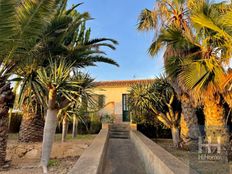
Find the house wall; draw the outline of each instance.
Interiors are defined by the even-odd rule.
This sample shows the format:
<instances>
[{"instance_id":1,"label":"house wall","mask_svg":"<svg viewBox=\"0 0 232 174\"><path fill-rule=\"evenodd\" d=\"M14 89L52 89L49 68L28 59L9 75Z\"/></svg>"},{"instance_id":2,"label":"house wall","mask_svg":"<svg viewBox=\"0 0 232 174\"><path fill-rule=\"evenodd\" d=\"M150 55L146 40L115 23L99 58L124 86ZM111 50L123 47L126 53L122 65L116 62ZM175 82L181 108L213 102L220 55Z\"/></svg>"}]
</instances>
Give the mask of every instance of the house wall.
<instances>
[{"instance_id":1,"label":"house wall","mask_svg":"<svg viewBox=\"0 0 232 174\"><path fill-rule=\"evenodd\" d=\"M99 111L99 114L102 115L108 114L111 115L115 115L115 121L118 122L122 122L122 94L128 94L129 92L130 87L112 86L114 87L97 87L92 91L96 94L100 95L104 95L105 97L105 107Z\"/></svg>"}]
</instances>

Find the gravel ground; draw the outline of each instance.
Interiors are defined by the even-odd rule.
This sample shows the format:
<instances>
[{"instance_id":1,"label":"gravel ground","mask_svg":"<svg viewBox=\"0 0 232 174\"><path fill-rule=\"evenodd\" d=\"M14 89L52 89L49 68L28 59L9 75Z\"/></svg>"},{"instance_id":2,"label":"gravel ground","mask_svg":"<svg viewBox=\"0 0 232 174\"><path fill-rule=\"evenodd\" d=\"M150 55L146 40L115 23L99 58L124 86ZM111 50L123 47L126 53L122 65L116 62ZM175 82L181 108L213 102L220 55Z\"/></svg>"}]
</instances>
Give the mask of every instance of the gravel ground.
<instances>
[{"instance_id":1,"label":"gravel ground","mask_svg":"<svg viewBox=\"0 0 232 174\"><path fill-rule=\"evenodd\" d=\"M49 174L67 174L73 166L77 161L79 157L80 156L75 156L77 157L70 157L55 159L51 159L52 163L49 167ZM2 174L40 174L42 173L42 169L39 167L37 162L33 163L32 163L25 165L26 164L22 165L12 165L9 170L4 171L0 172Z\"/></svg>"},{"instance_id":2,"label":"gravel ground","mask_svg":"<svg viewBox=\"0 0 232 174\"><path fill-rule=\"evenodd\" d=\"M18 143L15 138L11 138L8 142L7 149L7 158L10 162L9 168L0 171L0 174L41 174L43 170L39 166L40 157L41 151L41 143ZM83 152L92 142L95 136L96 135L83 135L79 136L75 139L70 139L70 135L67 141L63 143L60 142L60 135L57 135L54 142L51 156L51 160L49 162L49 174L66 174L73 166L77 161Z\"/></svg>"}]
</instances>

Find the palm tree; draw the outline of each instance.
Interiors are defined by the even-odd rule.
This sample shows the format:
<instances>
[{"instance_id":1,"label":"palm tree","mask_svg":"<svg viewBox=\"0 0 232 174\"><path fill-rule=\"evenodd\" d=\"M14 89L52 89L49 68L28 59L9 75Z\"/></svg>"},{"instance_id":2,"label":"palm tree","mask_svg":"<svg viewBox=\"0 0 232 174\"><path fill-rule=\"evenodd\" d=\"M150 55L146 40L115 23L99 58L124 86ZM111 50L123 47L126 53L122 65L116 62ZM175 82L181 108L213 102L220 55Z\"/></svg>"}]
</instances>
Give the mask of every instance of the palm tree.
<instances>
[{"instance_id":1,"label":"palm tree","mask_svg":"<svg viewBox=\"0 0 232 174\"><path fill-rule=\"evenodd\" d=\"M9 83L6 83L6 80L7 76L2 73L1 72L0 83L0 90L1 94L0 101L0 109L1 107L0 114L0 168L5 164L6 150L7 143L7 139L8 135L7 136L8 128L8 116L9 108L11 108L13 106L15 94L12 92L12 88L11 88Z\"/></svg>"},{"instance_id":2,"label":"palm tree","mask_svg":"<svg viewBox=\"0 0 232 174\"><path fill-rule=\"evenodd\" d=\"M207 138L211 136L212 142L218 142L217 138L220 138L222 144L226 145L229 141L229 137L226 120L223 107L221 102L226 98L224 94L220 87L221 81L224 77L226 72L224 68L224 64L228 63L231 57L232 53L231 45L232 41L232 34L230 29L231 25L231 15L232 9L231 3L227 4L225 2L212 4L206 1L202 1L198 8L191 10L191 16L192 22L197 26L196 29L198 35L200 35L201 51L201 59L196 61L196 65L201 68L199 70L199 76L197 77L198 83L196 80L194 86L195 90L200 90L199 94L203 92L206 94L202 100L204 104L204 108L206 133ZM193 83L186 82L186 86L191 87ZM193 64L188 67L194 66ZM195 1L193 3L197 4ZM205 34L203 35L203 31Z\"/></svg>"},{"instance_id":3,"label":"palm tree","mask_svg":"<svg viewBox=\"0 0 232 174\"><path fill-rule=\"evenodd\" d=\"M36 41L42 33L46 28L50 21L53 16L59 2L60 1L54 0L41 0L43 1L36 0L32 1L28 0L19 1L15 0L0 0L0 41L0 59L1 67L5 70L1 72L1 82L0 86L1 96L1 105L0 132L0 167L5 163L6 147L7 130L8 118L8 112L9 108L13 102L14 98L10 84L6 81L9 76L17 65L24 61L24 58L32 53L32 48L36 45Z\"/></svg>"},{"instance_id":4,"label":"palm tree","mask_svg":"<svg viewBox=\"0 0 232 174\"><path fill-rule=\"evenodd\" d=\"M90 19L90 15L87 12L83 13L79 13L74 9L80 5L80 4L75 5L75 6L68 10L64 8L68 2L64 2L61 6L57 13L55 18L51 22L51 23L45 31L40 39L37 44L38 46L35 50L36 54L35 55L40 57L40 59L36 61L25 61L22 66L18 68L16 74L21 77L21 88L19 98L20 107L24 106L23 105L23 100L29 98L33 92L35 93L38 105L42 105L44 103L43 98L38 98L38 93L42 90L39 86L39 84L36 80L37 73L36 71L41 67L45 67L49 65L48 57L52 56L52 59L60 59L60 57L66 57L66 60L71 63L75 62L75 67L80 68L88 66L95 66L97 62L103 62L119 66L118 64L110 58L106 57L104 52L100 50L103 46L115 49L114 45L118 43L115 40L106 38L94 39L90 39L90 29L85 29L85 24L86 20ZM39 116L41 119L41 116L35 113L31 113L25 112L22 122L19 140L24 142L35 141L34 137L41 137L40 131L35 131L34 129L38 127L43 129L39 121L37 127L32 124ZM23 130L33 130L29 133ZM31 88L31 93L26 91Z\"/></svg>"},{"instance_id":5,"label":"palm tree","mask_svg":"<svg viewBox=\"0 0 232 174\"><path fill-rule=\"evenodd\" d=\"M32 60L34 59L32 58L28 58L28 59L20 64L14 72L17 76L16 78L12 79L12 80L17 82L17 91L20 91L19 92L16 96L16 103L14 107L17 109L21 109L23 111L21 124L20 127L19 134L18 138L19 142L38 142L42 141L43 136L44 120L43 116L45 111L44 112L45 104L45 99L42 97L38 97L43 95L46 96L46 92L40 85L37 78L37 74L36 70L39 69L39 61ZM42 94L40 95L37 94Z\"/></svg>"},{"instance_id":6,"label":"palm tree","mask_svg":"<svg viewBox=\"0 0 232 174\"><path fill-rule=\"evenodd\" d=\"M194 94L193 98L201 102L204 107L203 109L205 117L205 123L206 139L211 141L212 143L216 143L220 140L222 145L227 145L229 138L222 102L223 102L223 92L221 89L221 79L224 79L226 72L223 65L231 58L232 51L230 46L232 40L231 33L228 29L231 25L231 23L224 22L231 18L231 8L227 8L232 4L227 5L223 3L217 4L211 4L203 0L201 1L191 1L191 21L195 27L196 36L194 38L190 39L183 34L180 40L184 41L186 46L180 48L187 50L188 54L183 57L179 56L170 61L168 66L171 74L177 78L186 89Z\"/></svg>"},{"instance_id":7,"label":"palm tree","mask_svg":"<svg viewBox=\"0 0 232 174\"><path fill-rule=\"evenodd\" d=\"M171 86L167 81L166 79L160 78L161 79L156 79L156 81L152 84L138 84L132 87L132 88L129 95L130 103L130 108L133 109L143 111L143 110L147 110L152 113L155 117L167 127L171 129L172 133L173 143L175 147L178 147L180 142L179 133L179 125L180 113L181 109L180 108L180 104L176 96L176 94L174 90Z\"/></svg>"},{"instance_id":8,"label":"palm tree","mask_svg":"<svg viewBox=\"0 0 232 174\"><path fill-rule=\"evenodd\" d=\"M18 136L18 140L21 142L41 142L43 138L44 118L41 116L44 115L44 107L39 103L38 102L35 95L32 91L28 91L32 94L28 95L30 97L25 98L22 107L20 107L22 111L23 115L22 120L20 127L19 135ZM31 100L30 98L31 96Z\"/></svg>"},{"instance_id":9,"label":"palm tree","mask_svg":"<svg viewBox=\"0 0 232 174\"><path fill-rule=\"evenodd\" d=\"M180 49L176 49L176 44L175 39L178 39L178 35L170 34L166 31L168 27L172 26L180 30L180 35L183 31L187 35L191 36L191 32L189 30L189 25L187 16L188 12L185 7L186 7L185 1L181 0L160 0L156 2L154 10L150 10L146 9L142 11L139 17L138 30L143 31L147 31L151 30L155 32L155 37L149 49L150 56L156 55L159 50L166 47L166 50L164 56L164 62L166 66L168 59L175 57L179 55L183 55L187 54ZM181 128L181 138L184 142L181 144L190 146L191 144L195 145L198 138L199 134L198 120L196 114L195 109L192 103L191 98L185 90L181 86L175 78L169 78L170 82L177 93L180 100L182 104Z\"/></svg>"}]
</instances>

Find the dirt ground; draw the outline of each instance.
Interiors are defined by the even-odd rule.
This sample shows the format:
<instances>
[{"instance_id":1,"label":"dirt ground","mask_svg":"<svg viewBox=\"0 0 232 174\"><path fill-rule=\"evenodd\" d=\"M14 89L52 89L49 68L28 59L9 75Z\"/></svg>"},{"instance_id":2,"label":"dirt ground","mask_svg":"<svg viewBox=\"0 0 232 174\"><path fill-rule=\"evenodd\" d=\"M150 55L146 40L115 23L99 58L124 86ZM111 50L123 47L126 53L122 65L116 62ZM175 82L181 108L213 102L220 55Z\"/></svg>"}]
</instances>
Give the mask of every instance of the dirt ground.
<instances>
[{"instance_id":1,"label":"dirt ground","mask_svg":"<svg viewBox=\"0 0 232 174\"><path fill-rule=\"evenodd\" d=\"M0 174L41 174L43 170L39 166L41 150L41 143L17 143L17 135L10 135L7 148L7 158L10 162L10 166L7 170L0 171ZM51 159L49 162L49 174L66 174L71 169L85 149L91 144L93 140L96 135L81 135L74 139L71 139L71 137L69 134L66 142L62 143L60 139L61 135L56 135L55 141L53 147L51 155Z\"/></svg>"},{"instance_id":2,"label":"dirt ground","mask_svg":"<svg viewBox=\"0 0 232 174\"><path fill-rule=\"evenodd\" d=\"M159 139L154 141L161 146L166 150L185 163L190 166L201 174L232 174L232 161L231 161L228 163L227 163L220 161L213 161L199 160L198 158L199 156L198 152L191 152L179 149L174 148L172 144L172 140L168 139Z\"/></svg>"}]
</instances>

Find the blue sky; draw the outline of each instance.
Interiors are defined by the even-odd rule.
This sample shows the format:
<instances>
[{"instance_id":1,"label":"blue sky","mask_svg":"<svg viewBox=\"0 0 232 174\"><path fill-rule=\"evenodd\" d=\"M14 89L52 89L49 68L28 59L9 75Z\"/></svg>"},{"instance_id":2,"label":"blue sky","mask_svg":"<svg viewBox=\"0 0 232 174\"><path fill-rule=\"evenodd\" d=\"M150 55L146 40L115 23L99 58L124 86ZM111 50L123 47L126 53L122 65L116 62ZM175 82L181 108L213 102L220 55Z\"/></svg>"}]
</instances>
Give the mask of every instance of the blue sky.
<instances>
[{"instance_id":1,"label":"blue sky","mask_svg":"<svg viewBox=\"0 0 232 174\"><path fill-rule=\"evenodd\" d=\"M119 43L115 51L109 50L106 51L109 57L113 58L120 64L119 68L114 66L101 63L99 63L97 67L91 67L84 70L88 72L97 80L118 80L135 79L150 78L154 77L158 75L162 72L163 68L162 53L157 56L152 58L148 55L147 50L151 42L153 37L153 33L141 33L136 30L137 19L140 12L143 8L152 8L154 4L154 0L83 0L84 4L77 9L82 12L88 11L94 19L94 20L88 22L88 26L92 28L92 37L97 38L103 37L107 37L116 39ZM76 4L80 2L79 0L69 0L69 5Z\"/></svg>"}]
</instances>

